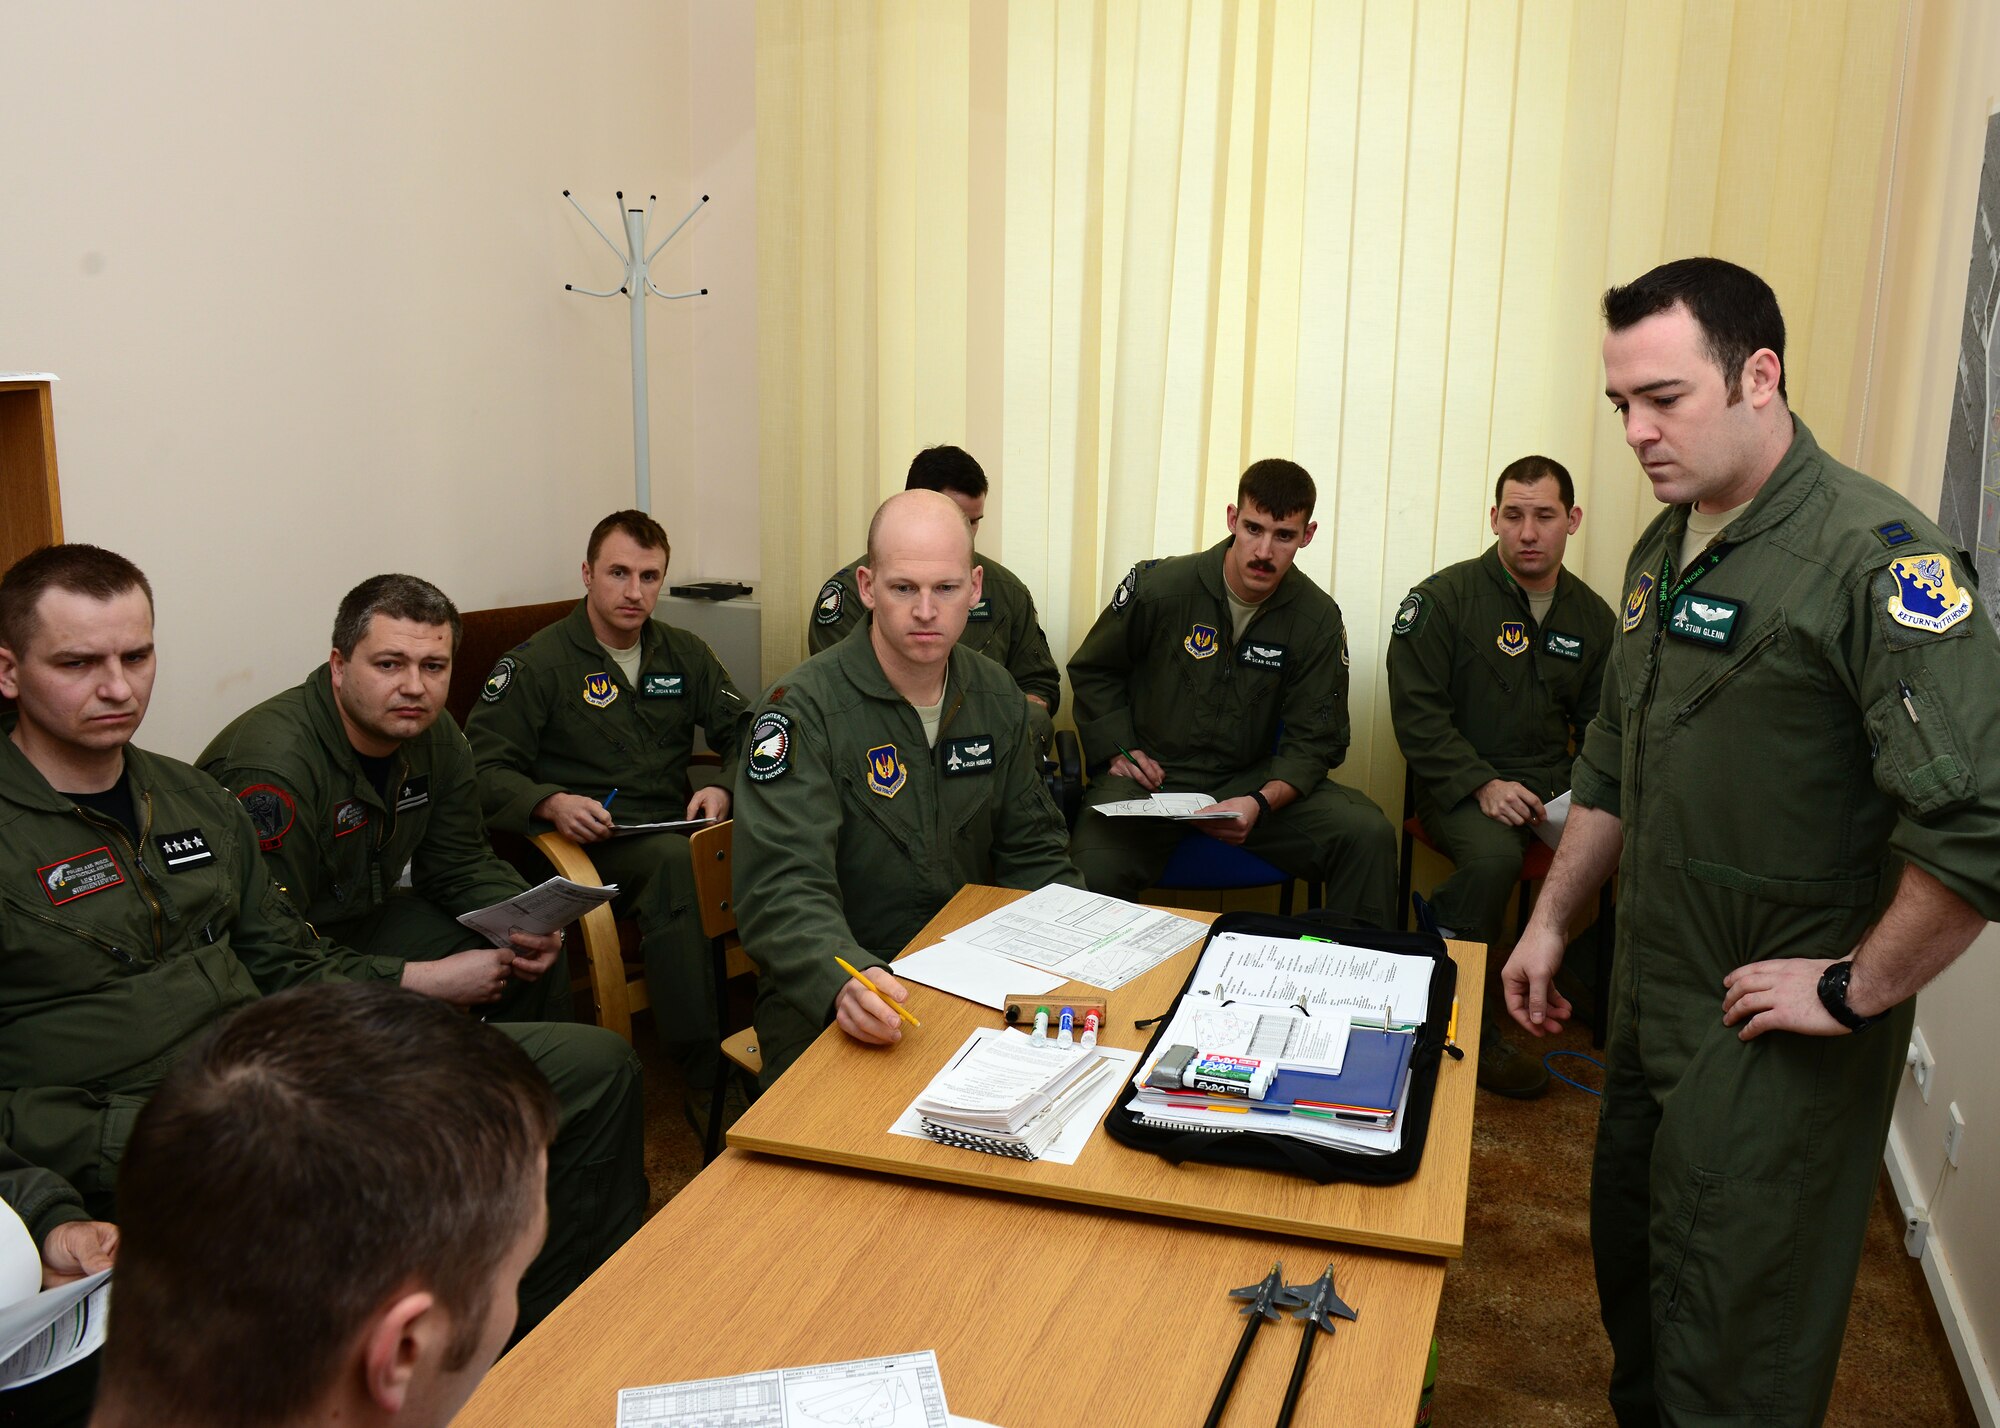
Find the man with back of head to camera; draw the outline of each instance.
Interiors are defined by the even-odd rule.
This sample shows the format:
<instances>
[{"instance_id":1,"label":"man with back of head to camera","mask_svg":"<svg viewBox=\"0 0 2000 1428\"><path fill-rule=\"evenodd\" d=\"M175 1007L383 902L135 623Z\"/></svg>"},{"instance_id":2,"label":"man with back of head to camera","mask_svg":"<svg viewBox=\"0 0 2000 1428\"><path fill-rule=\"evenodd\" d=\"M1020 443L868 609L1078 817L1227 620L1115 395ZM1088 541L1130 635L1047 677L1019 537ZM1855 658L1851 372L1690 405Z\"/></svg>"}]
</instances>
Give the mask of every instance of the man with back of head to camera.
<instances>
[{"instance_id":1,"label":"man with back of head to camera","mask_svg":"<svg viewBox=\"0 0 2000 1428\"><path fill-rule=\"evenodd\" d=\"M1621 1425L1815 1425L1825 1416L1913 1016L1913 998L2000 910L2000 640L1973 596L1968 563L1904 497L1832 459L1788 408L1783 317L1770 285L1737 264L1697 257L1666 264L1604 295L1604 388L1662 512L1635 543L1604 695L1574 768L1573 804L1547 884L1503 974L1510 1013L1537 1036L1561 1027L1571 1007L1552 985L1570 920L1616 868L1620 900L1605 1077L1591 1192L1591 1228L1601 1312L1615 1356L1609 1395Z\"/></svg>"},{"instance_id":2,"label":"man with back of head to camera","mask_svg":"<svg viewBox=\"0 0 2000 1428\"><path fill-rule=\"evenodd\" d=\"M839 969L836 956L867 972L882 994L902 1002L908 991L883 965L968 882L1032 890L1052 882L1081 886L1065 850L1064 824L1038 773L1037 742L1021 690L1004 668L957 645L981 586L968 521L952 500L934 491L906 491L883 502L870 526L868 559L858 572L858 592L869 613L858 632L792 670L764 694L738 777L734 885L744 946L762 968L755 1017L768 1085L831 1023L866 1044L894 1045L903 1025L892 1007Z\"/></svg>"},{"instance_id":3,"label":"man with back of head to camera","mask_svg":"<svg viewBox=\"0 0 2000 1428\"><path fill-rule=\"evenodd\" d=\"M1325 882L1325 906L1346 919L1389 927L1396 887L1396 841L1385 816L1367 796L1329 779L1349 746L1349 646L1338 605L1293 562L1316 534L1314 481L1290 460L1266 458L1247 467L1225 516L1230 536L1205 552L1139 563L1130 570L1068 664L1084 760L1095 773L1072 843L1072 855L1092 891L1133 898L1157 877L1188 827L1262 857L1291 877ZM1156 791L1206 793L1233 819L1183 824L1162 819L1109 817L1091 811L1096 804L1144 798Z\"/></svg>"},{"instance_id":4,"label":"man with back of head to camera","mask_svg":"<svg viewBox=\"0 0 2000 1428\"><path fill-rule=\"evenodd\" d=\"M1528 1057L1502 1036L1498 951L1506 908L1546 801L1569 790L1573 746L1595 715L1614 628L1610 607L1562 563L1568 541L1583 521L1569 471L1551 458L1529 455L1510 464L1499 475L1489 522L1497 540L1485 553L1430 575L1404 598L1392 625L1387 661L1392 718L1413 781L1419 818L1434 843L1453 863L1453 871L1432 897L1442 932L1487 944L1490 990L1480 1043L1478 1081L1486 1090L1522 1099L1541 1095L1550 1079L1539 1058Z\"/></svg>"},{"instance_id":5,"label":"man with back of head to camera","mask_svg":"<svg viewBox=\"0 0 2000 1428\"><path fill-rule=\"evenodd\" d=\"M174 1067L136 1121L117 1191L122 1236L95 1428L444 1428L504 1347L515 1324L516 1286L546 1232L544 1178L558 1110L547 1082L510 1038L436 1000L381 983L359 983L288 990L235 1013Z\"/></svg>"}]
</instances>

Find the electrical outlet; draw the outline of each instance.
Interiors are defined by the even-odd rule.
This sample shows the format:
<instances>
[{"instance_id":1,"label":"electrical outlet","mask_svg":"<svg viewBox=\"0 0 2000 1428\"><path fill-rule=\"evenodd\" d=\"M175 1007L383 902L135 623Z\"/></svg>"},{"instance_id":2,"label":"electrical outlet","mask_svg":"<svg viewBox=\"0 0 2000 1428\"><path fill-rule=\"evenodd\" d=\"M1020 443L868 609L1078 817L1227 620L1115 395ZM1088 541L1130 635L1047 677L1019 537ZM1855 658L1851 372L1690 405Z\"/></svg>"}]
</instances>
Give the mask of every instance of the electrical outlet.
<instances>
[{"instance_id":1,"label":"electrical outlet","mask_svg":"<svg viewBox=\"0 0 2000 1428\"><path fill-rule=\"evenodd\" d=\"M1944 1140L1944 1147L1947 1160L1952 1167L1959 1167L1967 1123L1958 1105L1954 1100L1948 1107L1948 1117Z\"/></svg>"},{"instance_id":2,"label":"electrical outlet","mask_svg":"<svg viewBox=\"0 0 2000 1428\"><path fill-rule=\"evenodd\" d=\"M1920 1029L1913 1029L1912 1036L1906 1056L1906 1062L1924 1103L1929 1103L1935 1068L1935 1062Z\"/></svg>"}]
</instances>

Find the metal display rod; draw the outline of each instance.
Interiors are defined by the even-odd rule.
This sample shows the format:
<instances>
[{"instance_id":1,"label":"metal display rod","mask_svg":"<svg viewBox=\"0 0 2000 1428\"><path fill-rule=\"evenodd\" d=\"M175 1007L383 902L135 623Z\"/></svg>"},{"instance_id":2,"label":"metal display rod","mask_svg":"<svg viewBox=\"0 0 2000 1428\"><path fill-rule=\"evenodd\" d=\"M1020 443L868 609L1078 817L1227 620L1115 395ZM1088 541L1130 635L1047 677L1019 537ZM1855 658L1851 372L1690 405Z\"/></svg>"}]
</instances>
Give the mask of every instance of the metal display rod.
<instances>
[{"instance_id":1,"label":"metal display rod","mask_svg":"<svg viewBox=\"0 0 2000 1428\"><path fill-rule=\"evenodd\" d=\"M661 299L676 300L709 293L706 287L687 292L667 293L651 281L648 268L654 258L710 198L705 193L662 240L648 252L645 237L657 195L649 195L646 208L623 208L626 248L621 250L567 189L562 192L624 265L623 282L614 289L595 291L565 283L565 290L595 297L629 296L630 312L635 480L635 503L638 509L651 513L648 379L645 296L648 291ZM624 203L622 190L617 192L618 202Z\"/></svg>"}]
</instances>

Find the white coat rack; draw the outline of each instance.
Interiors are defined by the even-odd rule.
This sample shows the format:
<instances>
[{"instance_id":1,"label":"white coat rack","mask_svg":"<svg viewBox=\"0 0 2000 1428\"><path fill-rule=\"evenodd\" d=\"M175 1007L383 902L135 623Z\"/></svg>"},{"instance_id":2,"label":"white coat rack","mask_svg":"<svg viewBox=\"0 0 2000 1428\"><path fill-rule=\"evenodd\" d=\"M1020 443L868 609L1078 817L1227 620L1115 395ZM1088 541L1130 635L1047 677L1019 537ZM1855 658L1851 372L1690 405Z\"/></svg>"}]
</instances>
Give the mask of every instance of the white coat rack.
<instances>
[{"instance_id":1,"label":"white coat rack","mask_svg":"<svg viewBox=\"0 0 2000 1428\"><path fill-rule=\"evenodd\" d=\"M649 397L645 298L647 293L671 301L708 293L708 288L674 293L663 291L649 278L649 264L710 198L705 194L658 244L647 251L646 236L657 195L649 195L646 208L623 207L623 221L627 247L621 250L567 189L563 194L625 265L623 279L618 288L596 291L565 284L565 290L593 297L625 296L629 297L633 394L632 404L635 475L635 503L638 509L651 513L649 450ZM623 192L618 190L617 200L624 205Z\"/></svg>"}]
</instances>

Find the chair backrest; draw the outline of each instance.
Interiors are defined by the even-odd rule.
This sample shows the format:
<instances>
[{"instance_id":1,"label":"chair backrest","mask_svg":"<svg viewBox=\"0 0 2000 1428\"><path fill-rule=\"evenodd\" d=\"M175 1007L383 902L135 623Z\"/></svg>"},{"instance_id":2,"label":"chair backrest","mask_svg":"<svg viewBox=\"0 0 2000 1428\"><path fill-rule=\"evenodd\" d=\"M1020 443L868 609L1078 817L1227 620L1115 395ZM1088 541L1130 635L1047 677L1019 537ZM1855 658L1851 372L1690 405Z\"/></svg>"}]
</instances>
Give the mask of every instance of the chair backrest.
<instances>
[{"instance_id":1,"label":"chair backrest","mask_svg":"<svg viewBox=\"0 0 2000 1428\"><path fill-rule=\"evenodd\" d=\"M1196 830L1185 831L1153 885L1167 890L1216 891L1283 885L1289 881L1288 875L1262 858L1241 847L1227 844Z\"/></svg>"},{"instance_id":2,"label":"chair backrest","mask_svg":"<svg viewBox=\"0 0 2000 1428\"><path fill-rule=\"evenodd\" d=\"M737 919L733 901L731 856L733 844L733 820L726 820L695 832L690 839L690 854L700 920L704 935L713 939L737 930Z\"/></svg>"},{"instance_id":3,"label":"chair backrest","mask_svg":"<svg viewBox=\"0 0 2000 1428\"><path fill-rule=\"evenodd\" d=\"M445 708L462 727L489 673L500 657L532 635L564 618L576 604L573 600L540 603L461 612L463 634L456 653Z\"/></svg>"}]
</instances>

